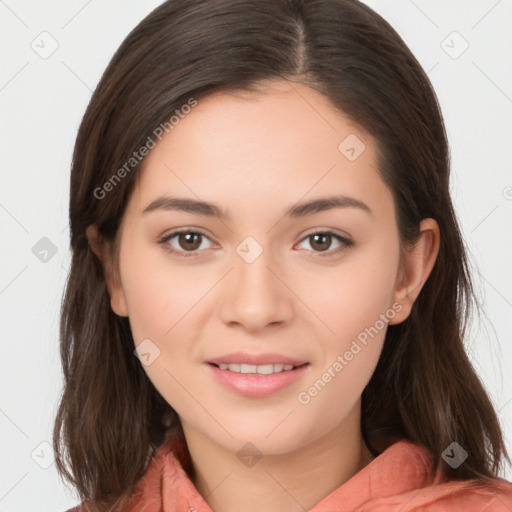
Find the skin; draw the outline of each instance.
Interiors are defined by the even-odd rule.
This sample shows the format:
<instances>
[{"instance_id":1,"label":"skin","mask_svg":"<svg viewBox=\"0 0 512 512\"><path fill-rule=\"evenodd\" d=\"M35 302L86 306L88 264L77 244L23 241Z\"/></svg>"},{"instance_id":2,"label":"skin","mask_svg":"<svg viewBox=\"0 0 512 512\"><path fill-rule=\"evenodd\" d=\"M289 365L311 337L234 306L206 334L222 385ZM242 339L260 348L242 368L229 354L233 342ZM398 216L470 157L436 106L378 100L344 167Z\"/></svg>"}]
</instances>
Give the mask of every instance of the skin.
<instances>
[{"instance_id":1,"label":"skin","mask_svg":"<svg viewBox=\"0 0 512 512\"><path fill-rule=\"evenodd\" d=\"M203 99L144 159L118 233L118 253L99 237L94 224L87 231L91 247L104 264L113 312L121 316L128 316L136 346L148 337L161 354L144 369L158 391L179 414L193 463L193 482L215 512L252 511L306 511L373 460L360 434L361 395L379 360L387 324L306 405L298 401L298 393L309 389L366 328L375 325L380 315L396 307L389 325L405 320L433 266L439 247L439 228L433 219L422 220L419 242L413 247L401 247L392 194L377 172L376 143L368 133L350 121L321 94L303 84L284 82L267 83L260 93L217 93ZM274 352L308 361L309 365L302 378L269 398L244 398L213 379L204 361L235 351ZM157 210L142 214L147 205L164 194L213 202L231 215L229 221L181 211ZM352 197L367 204L372 213L353 207L331 209L300 218L283 217L285 210L299 202L336 194ZM195 256L188 258L168 252L157 240L179 228L197 228L206 233ZM310 236L328 229L351 239L355 245L344 248L334 237L324 252ZM365 143L365 150L352 162L337 147L351 133ZM252 236L264 251L250 264L235 250L247 236ZM250 468L236 454L248 441L255 445L263 457ZM177 237L166 243L183 254L191 245Z\"/></svg>"}]
</instances>

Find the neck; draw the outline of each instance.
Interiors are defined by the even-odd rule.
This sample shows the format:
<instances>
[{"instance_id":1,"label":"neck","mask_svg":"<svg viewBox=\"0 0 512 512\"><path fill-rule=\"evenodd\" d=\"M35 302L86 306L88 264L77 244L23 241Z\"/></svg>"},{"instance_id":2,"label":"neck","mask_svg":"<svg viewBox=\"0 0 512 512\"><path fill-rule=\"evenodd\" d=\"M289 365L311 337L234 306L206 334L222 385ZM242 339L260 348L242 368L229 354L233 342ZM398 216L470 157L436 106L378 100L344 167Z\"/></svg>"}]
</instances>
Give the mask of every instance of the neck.
<instances>
[{"instance_id":1,"label":"neck","mask_svg":"<svg viewBox=\"0 0 512 512\"><path fill-rule=\"evenodd\" d=\"M192 463L191 479L200 494L215 512L254 512L258 511L275 512L285 510L292 512L303 512L312 508L326 496L353 476L370 462L373 458L362 438L360 427L360 405L359 403L339 427L307 445L302 445L292 452L281 454L264 454L255 464L246 466L242 464L236 454L226 449L184 423L183 427Z\"/></svg>"}]
</instances>

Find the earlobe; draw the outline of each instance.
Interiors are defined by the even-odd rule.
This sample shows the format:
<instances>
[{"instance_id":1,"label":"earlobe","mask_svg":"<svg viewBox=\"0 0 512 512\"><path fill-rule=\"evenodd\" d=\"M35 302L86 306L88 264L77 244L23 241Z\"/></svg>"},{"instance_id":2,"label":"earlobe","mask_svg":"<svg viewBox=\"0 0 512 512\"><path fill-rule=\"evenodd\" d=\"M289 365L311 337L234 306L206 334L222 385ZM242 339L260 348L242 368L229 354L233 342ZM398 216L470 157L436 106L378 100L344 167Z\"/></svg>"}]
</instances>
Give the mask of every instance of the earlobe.
<instances>
[{"instance_id":1,"label":"earlobe","mask_svg":"<svg viewBox=\"0 0 512 512\"><path fill-rule=\"evenodd\" d=\"M438 223L433 219L429 218L421 221L420 226L420 234L418 240L412 245L404 250L402 262L397 279L394 297L394 301L399 303L403 306L401 310L389 324L397 324L403 322L410 314L412 307L429 276L434 266L439 251L440 239L440 233Z\"/></svg>"},{"instance_id":2,"label":"earlobe","mask_svg":"<svg viewBox=\"0 0 512 512\"><path fill-rule=\"evenodd\" d=\"M98 258L103 268L106 283L110 298L111 307L115 314L124 317L128 317L128 310L121 282L113 260L113 253L112 248L108 242L99 233L96 225L93 224L87 227L86 232L89 245L92 251Z\"/></svg>"}]
</instances>

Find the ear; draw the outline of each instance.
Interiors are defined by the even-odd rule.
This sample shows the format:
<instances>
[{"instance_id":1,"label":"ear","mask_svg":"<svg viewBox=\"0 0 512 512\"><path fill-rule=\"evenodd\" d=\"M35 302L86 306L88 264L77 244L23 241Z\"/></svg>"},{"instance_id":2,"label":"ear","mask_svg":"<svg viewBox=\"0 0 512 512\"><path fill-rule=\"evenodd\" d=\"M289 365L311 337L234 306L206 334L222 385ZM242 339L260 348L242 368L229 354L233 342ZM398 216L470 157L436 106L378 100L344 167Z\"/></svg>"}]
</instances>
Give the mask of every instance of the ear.
<instances>
[{"instance_id":1,"label":"ear","mask_svg":"<svg viewBox=\"0 0 512 512\"><path fill-rule=\"evenodd\" d=\"M114 252L111 244L106 241L99 232L96 225L92 224L86 228L86 235L91 249L101 262L104 272L105 279L110 297L111 307L114 312L119 316L128 317L128 309L117 266L114 260Z\"/></svg>"},{"instance_id":2,"label":"ear","mask_svg":"<svg viewBox=\"0 0 512 512\"><path fill-rule=\"evenodd\" d=\"M404 249L401 265L398 273L394 296L394 302L401 304L402 308L388 324L398 324L404 321L410 314L412 307L434 266L439 251L440 237L440 232L438 224L434 219L429 218L421 221L419 239L413 244Z\"/></svg>"}]
</instances>

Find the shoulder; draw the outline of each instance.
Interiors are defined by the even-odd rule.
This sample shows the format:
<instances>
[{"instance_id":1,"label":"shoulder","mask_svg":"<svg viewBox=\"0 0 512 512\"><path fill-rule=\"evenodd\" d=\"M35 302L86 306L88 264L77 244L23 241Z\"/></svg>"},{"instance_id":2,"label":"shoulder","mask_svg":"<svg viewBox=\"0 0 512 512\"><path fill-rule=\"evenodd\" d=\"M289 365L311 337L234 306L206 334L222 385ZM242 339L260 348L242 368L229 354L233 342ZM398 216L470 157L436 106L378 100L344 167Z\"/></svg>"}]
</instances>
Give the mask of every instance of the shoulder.
<instances>
[{"instance_id":1,"label":"shoulder","mask_svg":"<svg viewBox=\"0 0 512 512\"><path fill-rule=\"evenodd\" d=\"M480 512L510 512L512 509L512 483L502 479L497 479L493 482L489 483L482 483L475 481L451 481L431 487L426 487L419 493L423 499L422 507L418 508L424 512L451 511L464 511L477 510Z\"/></svg>"}]
</instances>

